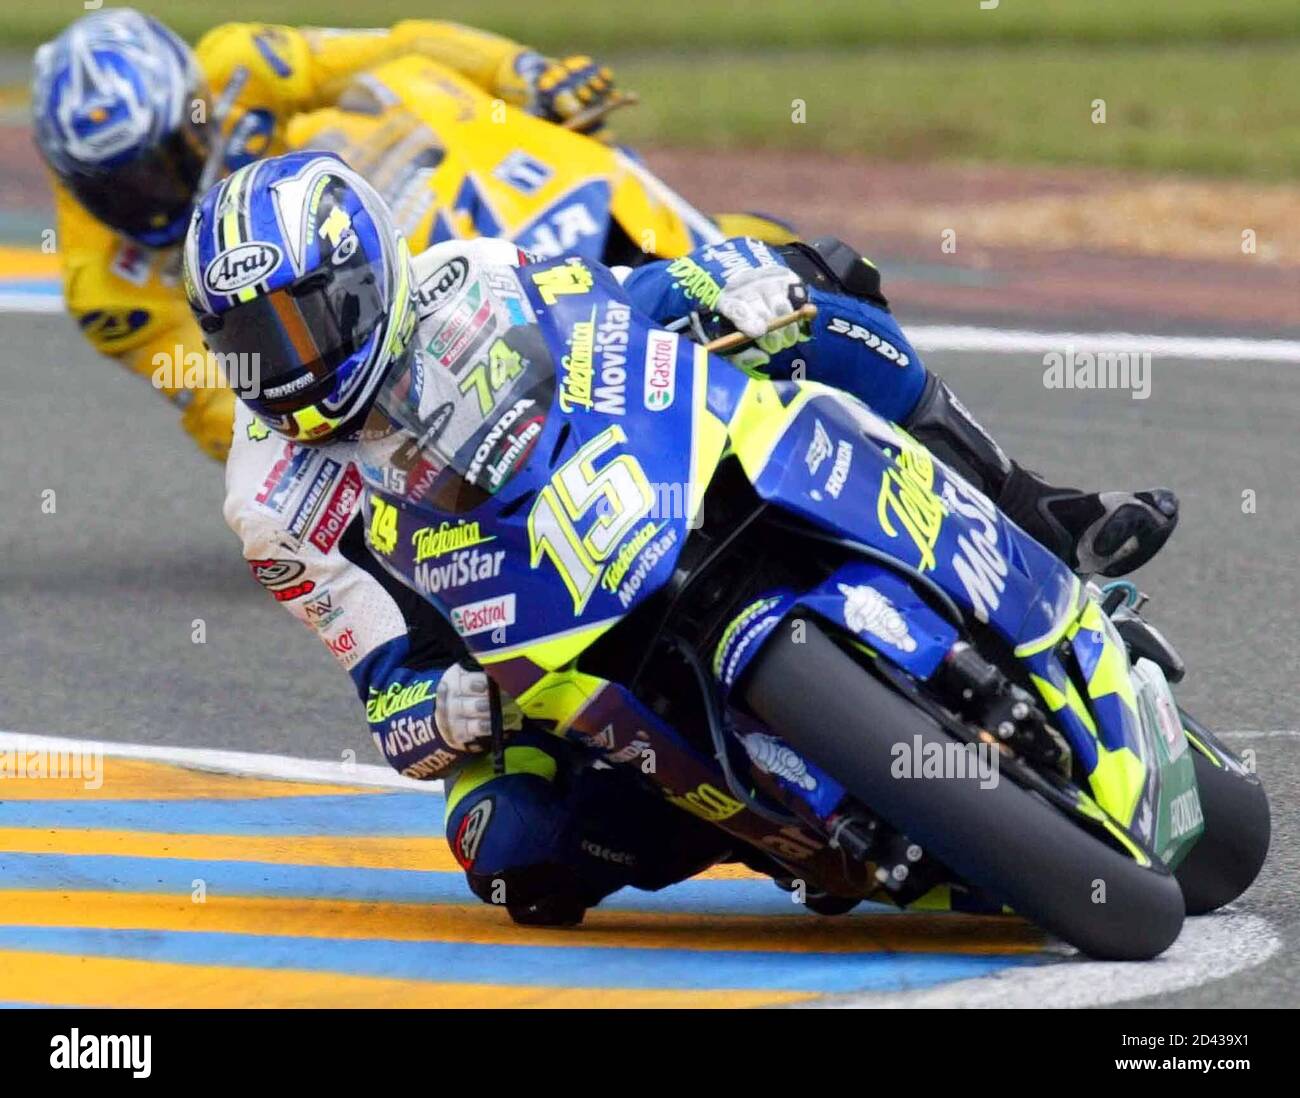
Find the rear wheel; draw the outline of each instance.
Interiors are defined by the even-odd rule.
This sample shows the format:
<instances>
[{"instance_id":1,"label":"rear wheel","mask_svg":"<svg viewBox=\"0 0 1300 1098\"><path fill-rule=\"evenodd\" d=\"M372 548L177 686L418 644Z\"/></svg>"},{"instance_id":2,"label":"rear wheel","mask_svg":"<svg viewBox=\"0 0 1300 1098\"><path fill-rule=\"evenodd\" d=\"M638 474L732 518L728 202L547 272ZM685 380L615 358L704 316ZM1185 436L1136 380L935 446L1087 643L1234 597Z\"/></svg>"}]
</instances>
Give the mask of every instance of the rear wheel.
<instances>
[{"instance_id":1,"label":"rear wheel","mask_svg":"<svg viewBox=\"0 0 1300 1098\"><path fill-rule=\"evenodd\" d=\"M1175 872L1185 898L1187 914L1196 915L1216 910L1240 896L1258 876L1268 851L1271 835L1270 811L1263 785L1254 775L1228 765L1216 764L1194 744L1192 750L1205 830ZM1204 729L1197 725L1192 732L1205 746L1205 750L1238 761Z\"/></svg>"},{"instance_id":2,"label":"rear wheel","mask_svg":"<svg viewBox=\"0 0 1300 1098\"><path fill-rule=\"evenodd\" d=\"M1179 936L1185 904L1176 880L1157 859L1145 866L1094 837L1041 797L1002 777L990 784L974 777L914 778L893 776L900 749L914 757L951 758L955 741L932 718L873 677L809 621L803 640L796 643L789 630L778 630L756 659L743 691L748 705L775 732L842 782L854 796L970 884L981 887L1022 914L1094 958L1124 960L1148 959L1161 953Z\"/></svg>"}]
</instances>

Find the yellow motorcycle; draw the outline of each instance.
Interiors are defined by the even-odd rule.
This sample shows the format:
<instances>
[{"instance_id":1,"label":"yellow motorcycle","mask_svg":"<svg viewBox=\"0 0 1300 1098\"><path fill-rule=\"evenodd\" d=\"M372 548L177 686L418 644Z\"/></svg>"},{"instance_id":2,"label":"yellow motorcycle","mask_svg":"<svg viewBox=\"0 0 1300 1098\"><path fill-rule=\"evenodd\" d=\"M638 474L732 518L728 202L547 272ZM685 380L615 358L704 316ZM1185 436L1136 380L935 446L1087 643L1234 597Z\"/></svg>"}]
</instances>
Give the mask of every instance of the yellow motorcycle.
<instances>
[{"instance_id":1,"label":"yellow motorcycle","mask_svg":"<svg viewBox=\"0 0 1300 1098\"><path fill-rule=\"evenodd\" d=\"M484 236L505 237L541 258L573 253L611 265L636 265L649 259L677 257L698 246L742 232L779 244L795 238L784 225L749 215L705 216L660 180L630 152L531 115L493 97L448 68L422 57L406 56L370 70L346 89L335 105L295 117L287 133L290 148L335 151L373 184L389 203L414 252L450 239Z\"/></svg>"}]
</instances>

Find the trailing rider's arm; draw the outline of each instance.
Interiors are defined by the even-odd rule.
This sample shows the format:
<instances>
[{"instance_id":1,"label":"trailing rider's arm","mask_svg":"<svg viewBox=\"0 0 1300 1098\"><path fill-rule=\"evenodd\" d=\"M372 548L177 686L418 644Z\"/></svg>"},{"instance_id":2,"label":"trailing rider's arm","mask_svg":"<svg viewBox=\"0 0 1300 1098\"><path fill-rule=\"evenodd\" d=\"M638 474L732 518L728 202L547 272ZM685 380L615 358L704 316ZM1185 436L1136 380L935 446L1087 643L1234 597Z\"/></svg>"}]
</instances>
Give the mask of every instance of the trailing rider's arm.
<instances>
[{"instance_id":1,"label":"trailing rider's arm","mask_svg":"<svg viewBox=\"0 0 1300 1098\"><path fill-rule=\"evenodd\" d=\"M208 32L195 48L216 102L233 79L240 82L224 131L232 136L225 167L230 170L251 158L283 152L283 127L293 115L331 104L355 76L389 60L408 55L424 56L453 69L489 93L552 120L562 121L606 99L614 89L612 73L585 56L555 61L501 36L451 22L408 19L386 29L365 30L306 28L250 23L227 23Z\"/></svg>"},{"instance_id":2,"label":"trailing rider's arm","mask_svg":"<svg viewBox=\"0 0 1300 1098\"><path fill-rule=\"evenodd\" d=\"M137 245L95 220L57 180L52 180L64 299L68 311L92 347L145 379L182 410L182 424L203 452L221 462L228 451L234 396L228 388L211 386L202 337L177 287L176 256Z\"/></svg>"}]
</instances>

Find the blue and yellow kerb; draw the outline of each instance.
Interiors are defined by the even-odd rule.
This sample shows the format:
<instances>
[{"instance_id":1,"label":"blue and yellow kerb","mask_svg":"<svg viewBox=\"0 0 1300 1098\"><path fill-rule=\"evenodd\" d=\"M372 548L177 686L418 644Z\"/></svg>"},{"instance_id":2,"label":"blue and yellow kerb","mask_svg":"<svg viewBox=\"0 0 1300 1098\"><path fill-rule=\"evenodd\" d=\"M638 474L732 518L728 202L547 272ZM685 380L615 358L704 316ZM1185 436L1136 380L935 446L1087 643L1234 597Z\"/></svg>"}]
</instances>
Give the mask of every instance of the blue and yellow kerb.
<instances>
[{"instance_id":1,"label":"blue and yellow kerb","mask_svg":"<svg viewBox=\"0 0 1300 1098\"><path fill-rule=\"evenodd\" d=\"M593 911L580 929L550 930L515 926L504 910L473 901L441 833L444 805L440 793L270 780L193 770L159 762L109 757L98 789L77 778L0 777L0 1004L104 1007L770 1006L804 1002L828 995L929 987L1046 960L1043 937L1017 919L895 913L868 904L848 918L824 919L811 915L770 883L739 869L719 869L659 893L624 891Z\"/></svg>"}]
</instances>

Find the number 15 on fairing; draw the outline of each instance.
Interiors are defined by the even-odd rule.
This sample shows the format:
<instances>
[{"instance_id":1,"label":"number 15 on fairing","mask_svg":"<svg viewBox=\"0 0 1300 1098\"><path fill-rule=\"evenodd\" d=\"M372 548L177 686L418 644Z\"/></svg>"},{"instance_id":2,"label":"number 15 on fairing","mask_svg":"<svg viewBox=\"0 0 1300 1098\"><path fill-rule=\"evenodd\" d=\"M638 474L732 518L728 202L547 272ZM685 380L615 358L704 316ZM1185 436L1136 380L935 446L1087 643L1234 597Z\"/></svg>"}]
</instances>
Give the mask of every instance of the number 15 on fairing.
<instances>
[{"instance_id":1,"label":"number 15 on fairing","mask_svg":"<svg viewBox=\"0 0 1300 1098\"><path fill-rule=\"evenodd\" d=\"M638 461L631 454L618 455L597 471L594 462L610 449L628 440L623 428L615 424L586 443L556 473L539 495L527 519L531 550L530 566L536 568L545 555L551 560L573 599L575 616L582 614L606 563L637 522L651 513L656 497ZM576 524L594 511L596 516L583 535Z\"/></svg>"}]
</instances>

